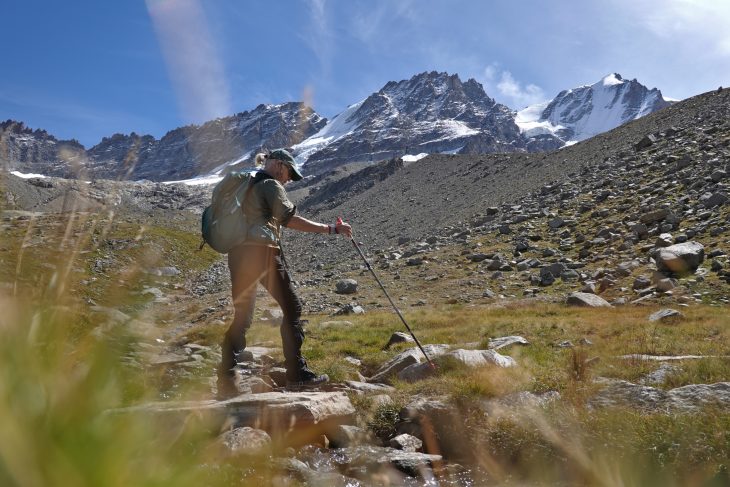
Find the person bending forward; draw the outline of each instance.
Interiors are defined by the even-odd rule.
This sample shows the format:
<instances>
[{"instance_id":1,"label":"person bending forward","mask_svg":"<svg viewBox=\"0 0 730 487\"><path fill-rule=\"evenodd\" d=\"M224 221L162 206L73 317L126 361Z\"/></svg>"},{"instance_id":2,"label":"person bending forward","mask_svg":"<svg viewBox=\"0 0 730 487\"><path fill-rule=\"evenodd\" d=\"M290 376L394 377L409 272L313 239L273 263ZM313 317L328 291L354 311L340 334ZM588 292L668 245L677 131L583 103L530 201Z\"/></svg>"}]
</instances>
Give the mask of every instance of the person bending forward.
<instances>
[{"instance_id":1,"label":"person bending forward","mask_svg":"<svg viewBox=\"0 0 730 487\"><path fill-rule=\"evenodd\" d=\"M352 229L349 224L339 222L333 226L311 221L297 215L296 208L288 198L284 185L291 180L297 181L302 179L302 175L295 165L292 155L284 149L277 149L268 154L256 154L256 167L264 166L254 177L251 190L247 194L244 208L249 226L247 239L228 253L228 264L231 278L233 303L235 311L233 321L225 334L222 346L222 360L218 370L218 395L223 398L237 395L234 370L238 356L246 347L246 333L251 324L255 305L257 283L261 283L276 301L283 311L283 320L280 328L286 369L287 385L317 385L329 381L328 375L319 375L310 370L301 352L304 334L300 319L302 307L284 263L280 243L281 226L304 232L339 234L352 238Z\"/></svg>"}]
</instances>

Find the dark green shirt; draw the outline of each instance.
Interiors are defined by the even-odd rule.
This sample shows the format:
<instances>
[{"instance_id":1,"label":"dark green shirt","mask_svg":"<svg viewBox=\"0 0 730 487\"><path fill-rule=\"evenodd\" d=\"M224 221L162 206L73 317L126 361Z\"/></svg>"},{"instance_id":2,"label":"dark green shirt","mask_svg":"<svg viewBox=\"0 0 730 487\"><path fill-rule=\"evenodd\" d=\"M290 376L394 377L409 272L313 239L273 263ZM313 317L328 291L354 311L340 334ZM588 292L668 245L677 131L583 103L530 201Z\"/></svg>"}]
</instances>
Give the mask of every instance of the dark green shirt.
<instances>
[{"instance_id":1,"label":"dark green shirt","mask_svg":"<svg viewBox=\"0 0 730 487\"><path fill-rule=\"evenodd\" d=\"M281 234L281 226L285 226L296 213L296 206L289 200L283 185L262 171L258 172L253 181L254 185L249 193L244 206L249 227L248 236L245 244L265 245L278 248Z\"/></svg>"}]
</instances>

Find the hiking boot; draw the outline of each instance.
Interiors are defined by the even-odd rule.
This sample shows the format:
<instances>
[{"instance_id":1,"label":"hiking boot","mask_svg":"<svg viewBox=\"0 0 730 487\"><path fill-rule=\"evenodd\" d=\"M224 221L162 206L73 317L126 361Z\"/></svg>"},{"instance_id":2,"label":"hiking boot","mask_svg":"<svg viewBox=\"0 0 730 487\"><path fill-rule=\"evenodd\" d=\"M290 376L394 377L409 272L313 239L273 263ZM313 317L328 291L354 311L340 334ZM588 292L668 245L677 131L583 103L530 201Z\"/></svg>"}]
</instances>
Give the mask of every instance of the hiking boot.
<instances>
[{"instance_id":1,"label":"hiking boot","mask_svg":"<svg viewBox=\"0 0 730 487\"><path fill-rule=\"evenodd\" d=\"M317 375L312 371L308 369L300 373L300 381L293 381L287 380L287 387L291 388L304 387L315 387L326 383L329 381L329 377L327 374Z\"/></svg>"}]
</instances>

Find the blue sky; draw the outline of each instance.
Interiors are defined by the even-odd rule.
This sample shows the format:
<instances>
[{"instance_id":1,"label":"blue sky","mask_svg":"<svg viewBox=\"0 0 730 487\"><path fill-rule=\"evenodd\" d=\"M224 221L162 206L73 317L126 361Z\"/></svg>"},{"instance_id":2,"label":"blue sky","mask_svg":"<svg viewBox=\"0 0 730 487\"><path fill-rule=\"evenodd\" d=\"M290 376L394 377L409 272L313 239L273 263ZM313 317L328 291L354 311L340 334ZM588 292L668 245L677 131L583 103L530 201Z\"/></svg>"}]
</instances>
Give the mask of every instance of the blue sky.
<instances>
[{"instance_id":1,"label":"blue sky","mask_svg":"<svg viewBox=\"0 0 730 487\"><path fill-rule=\"evenodd\" d=\"M15 119L64 139L75 138L89 147L115 132L151 134L158 138L176 127L252 109L259 104L304 100L323 116L331 117L393 80L407 79L421 71L444 71L481 82L490 96L515 109L554 97L560 90L595 82L613 71L660 89L666 97L681 99L730 83L730 2L715 0L518 0L160 0L104 2L93 0L25 0L4 3L0 23L5 41L0 69L0 120Z\"/></svg>"}]
</instances>

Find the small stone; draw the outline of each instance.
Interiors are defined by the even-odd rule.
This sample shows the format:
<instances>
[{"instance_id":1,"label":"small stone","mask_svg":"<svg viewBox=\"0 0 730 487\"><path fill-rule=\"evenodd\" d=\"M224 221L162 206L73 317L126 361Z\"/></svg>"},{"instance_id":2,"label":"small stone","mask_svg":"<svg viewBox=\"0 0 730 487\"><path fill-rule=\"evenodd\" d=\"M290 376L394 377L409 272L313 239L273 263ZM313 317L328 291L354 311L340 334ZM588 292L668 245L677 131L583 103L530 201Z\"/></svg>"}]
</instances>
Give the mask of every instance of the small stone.
<instances>
[{"instance_id":1,"label":"small stone","mask_svg":"<svg viewBox=\"0 0 730 487\"><path fill-rule=\"evenodd\" d=\"M389 445L393 448L409 452L415 452L421 449L424 443L418 438L414 436L405 433L397 436L393 438L389 441Z\"/></svg>"},{"instance_id":2,"label":"small stone","mask_svg":"<svg viewBox=\"0 0 730 487\"><path fill-rule=\"evenodd\" d=\"M415 341L411 336L405 333L401 332L394 332L391 336L387 344L382 348L386 350L392 346L399 343L414 343Z\"/></svg>"}]
</instances>

